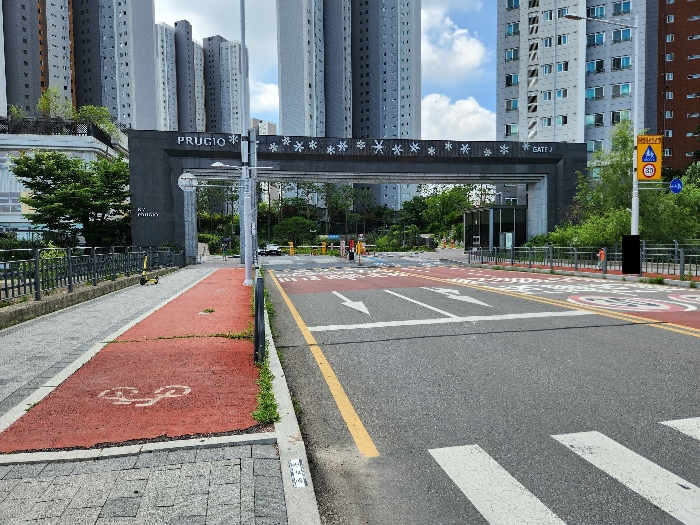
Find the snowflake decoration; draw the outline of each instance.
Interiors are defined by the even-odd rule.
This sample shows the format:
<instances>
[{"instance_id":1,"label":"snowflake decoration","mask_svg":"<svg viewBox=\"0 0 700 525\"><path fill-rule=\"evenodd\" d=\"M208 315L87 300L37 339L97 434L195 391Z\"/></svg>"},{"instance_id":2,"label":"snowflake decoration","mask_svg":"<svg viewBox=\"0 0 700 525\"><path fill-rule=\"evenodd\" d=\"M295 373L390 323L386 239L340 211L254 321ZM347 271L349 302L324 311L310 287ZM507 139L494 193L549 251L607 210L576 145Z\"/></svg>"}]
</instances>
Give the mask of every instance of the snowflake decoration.
<instances>
[{"instance_id":1,"label":"snowflake decoration","mask_svg":"<svg viewBox=\"0 0 700 525\"><path fill-rule=\"evenodd\" d=\"M294 146L294 148L295 152L300 153L304 150L304 144L301 142L297 141Z\"/></svg>"},{"instance_id":2,"label":"snowflake decoration","mask_svg":"<svg viewBox=\"0 0 700 525\"><path fill-rule=\"evenodd\" d=\"M340 141L337 147L339 152L340 152L344 153L348 148L347 141Z\"/></svg>"},{"instance_id":3,"label":"snowflake decoration","mask_svg":"<svg viewBox=\"0 0 700 525\"><path fill-rule=\"evenodd\" d=\"M493 154L492 153L491 149L487 148L484 151L484 156L489 157Z\"/></svg>"},{"instance_id":4,"label":"snowflake decoration","mask_svg":"<svg viewBox=\"0 0 700 525\"><path fill-rule=\"evenodd\" d=\"M239 139L238 135L230 135L228 138L230 143L233 144L237 144Z\"/></svg>"},{"instance_id":5,"label":"snowflake decoration","mask_svg":"<svg viewBox=\"0 0 700 525\"><path fill-rule=\"evenodd\" d=\"M290 145L291 141L291 139L290 138L285 136L282 141L285 146L286 146Z\"/></svg>"},{"instance_id":6,"label":"snowflake decoration","mask_svg":"<svg viewBox=\"0 0 700 525\"><path fill-rule=\"evenodd\" d=\"M522 146L523 150L528 151L530 150L530 146L529 142L526 142L522 144Z\"/></svg>"},{"instance_id":7,"label":"snowflake decoration","mask_svg":"<svg viewBox=\"0 0 700 525\"><path fill-rule=\"evenodd\" d=\"M402 150L402 146L400 145L395 145L393 148L393 152L395 155L399 155L403 152Z\"/></svg>"},{"instance_id":8,"label":"snowflake decoration","mask_svg":"<svg viewBox=\"0 0 700 525\"><path fill-rule=\"evenodd\" d=\"M509 153L509 146L502 144L500 147L500 151L501 155L505 155Z\"/></svg>"},{"instance_id":9,"label":"snowflake decoration","mask_svg":"<svg viewBox=\"0 0 700 525\"><path fill-rule=\"evenodd\" d=\"M274 143L272 144L270 144L269 148L271 152L275 152L275 154L278 150L278 145Z\"/></svg>"},{"instance_id":10,"label":"snowflake decoration","mask_svg":"<svg viewBox=\"0 0 700 525\"><path fill-rule=\"evenodd\" d=\"M335 154L335 147L331 145L327 147L327 154L331 155Z\"/></svg>"},{"instance_id":11,"label":"snowflake decoration","mask_svg":"<svg viewBox=\"0 0 700 525\"><path fill-rule=\"evenodd\" d=\"M428 150L428 154L432 156L434 156L436 153L436 149L433 147L429 147Z\"/></svg>"},{"instance_id":12,"label":"snowflake decoration","mask_svg":"<svg viewBox=\"0 0 700 525\"><path fill-rule=\"evenodd\" d=\"M312 140L312 141L309 142L309 148L313 150L315 150L316 149L318 144L317 142Z\"/></svg>"},{"instance_id":13,"label":"snowflake decoration","mask_svg":"<svg viewBox=\"0 0 700 525\"><path fill-rule=\"evenodd\" d=\"M452 149L452 144L451 142L447 142L446 144L445 142L445 149L449 151L453 150Z\"/></svg>"},{"instance_id":14,"label":"snowflake decoration","mask_svg":"<svg viewBox=\"0 0 700 525\"><path fill-rule=\"evenodd\" d=\"M380 141L374 140L375 144L371 147L375 150L375 154L385 153L384 152L385 145L384 147L383 142L383 141L384 140Z\"/></svg>"},{"instance_id":15,"label":"snowflake decoration","mask_svg":"<svg viewBox=\"0 0 700 525\"><path fill-rule=\"evenodd\" d=\"M465 144L461 146L461 153L467 155L468 155L470 151L470 147L469 144Z\"/></svg>"},{"instance_id":16,"label":"snowflake decoration","mask_svg":"<svg viewBox=\"0 0 700 525\"><path fill-rule=\"evenodd\" d=\"M414 142L414 143L411 144L410 148L410 152L412 153L416 153L420 150L420 146L419 144Z\"/></svg>"},{"instance_id":17,"label":"snowflake decoration","mask_svg":"<svg viewBox=\"0 0 700 525\"><path fill-rule=\"evenodd\" d=\"M356 147L359 149L363 149L366 147L366 143L362 140L360 140L356 143Z\"/></svg>"}]
</instances>

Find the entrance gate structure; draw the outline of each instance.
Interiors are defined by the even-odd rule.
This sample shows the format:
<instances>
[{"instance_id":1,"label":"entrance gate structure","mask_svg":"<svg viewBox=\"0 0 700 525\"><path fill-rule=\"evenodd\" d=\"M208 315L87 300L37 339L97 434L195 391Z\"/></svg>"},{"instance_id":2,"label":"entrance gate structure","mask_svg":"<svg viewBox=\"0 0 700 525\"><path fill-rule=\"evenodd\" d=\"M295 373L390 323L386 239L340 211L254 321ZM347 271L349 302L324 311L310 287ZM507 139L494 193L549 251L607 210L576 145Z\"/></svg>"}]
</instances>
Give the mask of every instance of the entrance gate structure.
<instances>
[{"instance_id":1,"label":"entrance gate structure","mask_svg":"<svg viewBox=\"0 0 700 525\"><path fill-rule=\"evenodd\" d=\"M547 232L563 220L566 209L573 201L576 189L577 172L585 173L587 158L586 145L581 143L500 142L432 140L323 138L282 136L259 136L257 140L257 163L270 169L257 172L257 180L264 182L289 182L383 184L391 183L414 184L527 184L527 231L529 237ZM199 176L222 175L222 168L211 168L216 161L231 167L241 166L241 135L146 131L132 130L129 134L131 203L132 207L132 241L135 245L156 246L167 243L185 246L185 204L183 192L178 185L178 179L184 172Z\"/></svg>"}]
</instances>

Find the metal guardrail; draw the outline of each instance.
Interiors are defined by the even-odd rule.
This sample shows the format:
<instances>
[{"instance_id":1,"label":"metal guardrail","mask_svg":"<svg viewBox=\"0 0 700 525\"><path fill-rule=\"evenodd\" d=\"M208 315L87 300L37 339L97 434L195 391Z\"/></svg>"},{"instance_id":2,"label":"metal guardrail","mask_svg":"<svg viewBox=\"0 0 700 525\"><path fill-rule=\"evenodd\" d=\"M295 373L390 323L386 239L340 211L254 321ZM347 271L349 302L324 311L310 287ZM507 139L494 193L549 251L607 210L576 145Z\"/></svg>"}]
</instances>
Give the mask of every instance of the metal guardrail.
<instances>
[{"instance_id":1,"label":"metal guardrail","mask_svg":"<svg viewBox=\"0 0 700 525\"><path fill-rule=\"evenodd\" d=\"M110 136L100 128L90 122L82 122L70 121L59 118L27 118L19 120L4 118L0 118L0 133L17 134L54 135L91 136L95 138L107 146L112 148L112 140Z\"/></svg>"},{"instance_id":2,"label":"metal guardrail","mask_svg":"<svg viewBox=\"0 0 700 525\"><path fill-rule=\"evenodd\" d=\"M600 270L604 273L622 270L622 252L619 247L603 248L604 254L602 262L599 256L600 248L594 247L580 247L543 246L539 247L519 247L508 250L498 249L491 250L479 248L465 251L469 263L498 265L502 264L555 269L569 269L574 271L591 270ZM643 243L641 249L641 273L669 275L678 275L680 279L700 276L700 244L683 245L679 244L655 245Z\"/></svg>"},{"instance_id":3,"label":"metal guardrail","mask_svg":"<svg viewBox=\"0 0 700 525\"><path fill-rule=\"evenodd\" d=\"M147 255L147 271L164 267L184 266L184 255L180 252L137 247L111 247L107 248L72 248L62 249L48 248L0 250L0 301L11 300L33 295L35 300L41 300L42 293L65 288L71 294L76 284L90 283L95 287L99 281L114 280L119 276L127 276L140 273L144 270L144 259Z\"/></svg>"}]
</instances>

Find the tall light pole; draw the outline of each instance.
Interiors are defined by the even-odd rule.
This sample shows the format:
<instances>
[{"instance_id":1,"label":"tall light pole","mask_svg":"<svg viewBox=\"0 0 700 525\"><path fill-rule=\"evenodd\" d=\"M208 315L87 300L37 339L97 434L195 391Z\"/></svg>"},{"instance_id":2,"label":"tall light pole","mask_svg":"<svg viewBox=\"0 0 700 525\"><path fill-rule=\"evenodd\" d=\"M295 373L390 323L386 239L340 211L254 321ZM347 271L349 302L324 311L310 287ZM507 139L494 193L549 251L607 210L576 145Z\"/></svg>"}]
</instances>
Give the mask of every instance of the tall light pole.
<instances>
[{"instance_id":1,"label":"tall light pole","mask_svg":"<svg viewBox=\"0 0 700 525\"><path fill-rule=\"evenodd\" d=\"M250 287L253 283L252 274L253 251L252 242L252 231L253 227L252 212L252 199L254 194L255 172L249 167L249 151L250 145L248 131L249 111L248 60L246 42L245 0L240 0L241 52L240 67L241 89L241 159L242 163L241 170L241 181L239 193L239 211L242 234L241 239L243 246L241 255L244 260L246 276L243 284Z\"/></svg>"},{"instance_id":2,"label":"tall light pole","mask_svg":"<svg viewBox=\"0 0 700 525\"><path fill-rule=\"evenodd\" d=\"M584 21L592 21L634 30L634 90L632 104L632 112L634 143L632 166L632 195L631 218L631 235L639 235L639 186L637 176L638 171L637 150L637 139L639 131L639 104L638 102L639 82L640 40L637 31L639 27L639 16L635 15L633 24L626 23L605 19L592 18L583 16L568 14L564 17L571 20Z\"/></svg>"}]
</instances>

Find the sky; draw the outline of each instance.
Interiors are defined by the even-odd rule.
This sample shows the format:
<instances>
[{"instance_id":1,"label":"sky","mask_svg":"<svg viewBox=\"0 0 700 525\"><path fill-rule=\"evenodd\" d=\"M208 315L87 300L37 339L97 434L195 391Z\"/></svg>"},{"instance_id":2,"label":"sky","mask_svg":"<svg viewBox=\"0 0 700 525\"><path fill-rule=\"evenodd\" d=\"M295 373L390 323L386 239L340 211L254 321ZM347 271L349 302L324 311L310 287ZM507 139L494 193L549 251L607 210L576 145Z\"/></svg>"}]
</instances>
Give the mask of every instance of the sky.
<instances>
[{"instance_id":1,"label":"sky","mask_svg":"<svg viewBox=\"0 0 700 525\"><path fill-rule=\"evenodd\" d=\"M492 0L422 0L422 139L480 140L496 140L495 94L496 78L496 2ZM276 18L276 0L246 0L246 41L250 54L251 116L278 123L278 84ZM156 21L173 25L175 21L185 19L192 23L194 39L201 43L205 37L219 35L229 40L240 40L240 18L239 1L233 0L155 0Z\"/></svg>"}]
</instances>

